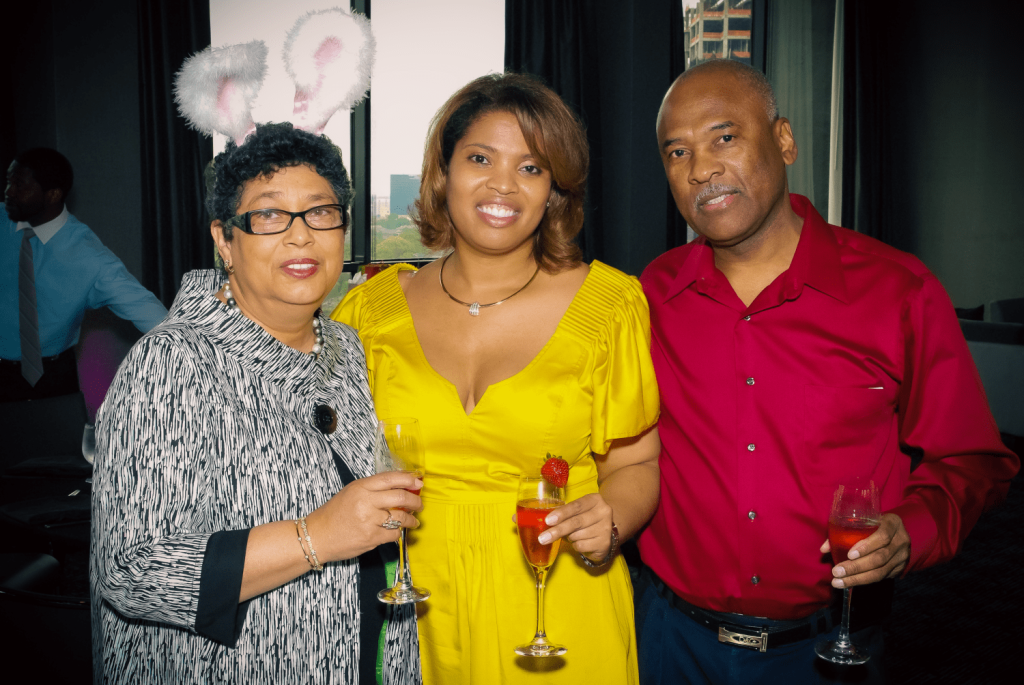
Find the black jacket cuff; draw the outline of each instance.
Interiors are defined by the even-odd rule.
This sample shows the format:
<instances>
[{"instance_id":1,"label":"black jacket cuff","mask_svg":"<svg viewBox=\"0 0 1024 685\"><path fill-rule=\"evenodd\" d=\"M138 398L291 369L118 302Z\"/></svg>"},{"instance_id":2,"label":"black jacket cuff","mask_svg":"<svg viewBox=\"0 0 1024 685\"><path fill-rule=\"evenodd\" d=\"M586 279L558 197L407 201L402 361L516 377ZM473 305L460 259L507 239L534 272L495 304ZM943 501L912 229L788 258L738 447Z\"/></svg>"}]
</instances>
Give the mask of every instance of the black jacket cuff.
<instances>
[{"instance_id":1,"label":"black jacket cuff","mask_svg":"<svg viewBox=\"0 0 1024 685\"><path fill-rule=\"evenodd\" d=\"M242 582L249 529L215 532L209 539L204 555L195 628L199 634L229 647L234 647L240 634L250 601L238 603Z\"/></svg>"}]
</instances>

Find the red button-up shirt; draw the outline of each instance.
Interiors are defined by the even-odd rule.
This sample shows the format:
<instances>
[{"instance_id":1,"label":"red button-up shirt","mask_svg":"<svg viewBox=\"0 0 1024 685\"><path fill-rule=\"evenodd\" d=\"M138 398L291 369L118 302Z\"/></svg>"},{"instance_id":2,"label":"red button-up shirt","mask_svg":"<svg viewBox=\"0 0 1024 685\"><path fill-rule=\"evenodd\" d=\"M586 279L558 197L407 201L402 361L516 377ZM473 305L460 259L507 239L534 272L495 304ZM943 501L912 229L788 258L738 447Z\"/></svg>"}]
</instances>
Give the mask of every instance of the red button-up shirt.
<instances>
[{"instance_id":1,"label":"red button-up shirt","mask_svg":"<svg viewBox=\"0 0 1024 685\"><path fill-rule=\"evenodd\" d=\"M840 478L869 475L880 489L882 510L900 515L912 542L909 569L919 569L952 558L982 512L1004 498L1020 460L1003 446L949 298L936 278L914 257L861 234L826 224L806 198L791 194L791 205L805 221L791 266L746 307L715 265L712 250L702 238L660 256L641 277L652 314L652 354L662 397L661 505L638 543L644 560L675 593L693 604L713 610L782 619L805 617L829 602L832 561L818 550L825 537L833 492ZM912 474L908 452L923 457Z\"/></svg>"}]
</instances>

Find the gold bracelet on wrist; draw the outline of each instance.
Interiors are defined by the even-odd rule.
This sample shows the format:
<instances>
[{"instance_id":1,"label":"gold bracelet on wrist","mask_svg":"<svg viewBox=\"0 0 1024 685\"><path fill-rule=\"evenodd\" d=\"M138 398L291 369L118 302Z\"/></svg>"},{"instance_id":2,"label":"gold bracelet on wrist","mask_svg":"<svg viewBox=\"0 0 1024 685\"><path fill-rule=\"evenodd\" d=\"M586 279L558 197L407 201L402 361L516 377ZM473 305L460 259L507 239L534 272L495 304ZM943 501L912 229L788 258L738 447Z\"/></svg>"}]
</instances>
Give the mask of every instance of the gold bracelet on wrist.
<instances>
[{"instance_id":1,"label":"gold bracelet on wrist","mask_svg":"<svg viewBox=\"0 0 1024 685\"><path fill-rule=\"evenodd\" d=\"M306 517L301 517L295 521L300 547L304 555L312 570L320 572L324 568L318 559L307 529ZM309 553L305 552L308 545ZM305 545L302 543L305 539ZM301 533L299 530L301 525Z\"/></svg>"}]
</instances>

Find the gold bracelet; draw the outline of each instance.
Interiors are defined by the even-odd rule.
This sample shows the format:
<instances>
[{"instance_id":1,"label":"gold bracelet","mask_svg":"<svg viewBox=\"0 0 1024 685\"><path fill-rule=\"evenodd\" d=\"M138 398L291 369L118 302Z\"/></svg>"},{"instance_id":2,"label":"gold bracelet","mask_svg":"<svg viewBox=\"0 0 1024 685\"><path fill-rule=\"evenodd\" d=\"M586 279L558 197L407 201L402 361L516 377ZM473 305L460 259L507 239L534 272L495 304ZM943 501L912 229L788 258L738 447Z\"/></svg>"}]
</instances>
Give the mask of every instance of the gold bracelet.
<instances>
[{"instance_id":1,"label":"gold bracelet","mask_svg":"<svg viewBox=\"0 0 1024 685\"><path fill-rule=\"evenodd\" d=\"M318 560L316 553L307 530L306 517L300 517L298 520L299 525L301 525L302 533L301 537L305 539L306 545L308 545L309 551L309 556L306 557L311 566L312 570L320 572L324 567ZM302 543L302 541L300 537L300 547Z\"/></svg>"},{"instance_id":2,"label":"gold bracelet","mask_svg":"<svg viewBox=\"0 0 1024 685\"><path fill-rule=\"evenodd\" d=\"M302 536L300 528L300 522L297 518L294 522L295 524L297 539L300 546L300 550L312 569L313 565L302 541Z\"/></svg>"}]
</instances>

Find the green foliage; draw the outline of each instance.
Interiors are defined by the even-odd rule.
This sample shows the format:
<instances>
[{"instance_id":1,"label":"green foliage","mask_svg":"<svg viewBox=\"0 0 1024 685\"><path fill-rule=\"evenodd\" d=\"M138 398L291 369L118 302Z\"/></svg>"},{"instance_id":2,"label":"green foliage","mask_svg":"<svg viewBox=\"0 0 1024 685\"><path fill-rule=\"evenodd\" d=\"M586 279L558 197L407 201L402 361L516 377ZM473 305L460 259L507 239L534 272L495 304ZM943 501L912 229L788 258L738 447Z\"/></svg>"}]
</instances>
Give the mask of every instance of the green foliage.
<instances>
[{"instance_id":1,"label":"green foliage","mask_svg":"<svg viewBox=\"0 0 1024 685\"><path fill-rule=\"evenodd\" d=\"M418 239L418 234L413 231L412 240L407 239L408 232L375 241L375 247L372 260L377 261L401 259L406 260L411 259L425 251Z\"/></svg>"},{"instance_id":2,"label":"green foliage","mask_svg":"<svg viewBox=\"0 0 1024 685\"><path fill-rule=\"evenodd\" d=\"M393 229L407 225L412 225L411 221L408 217L392 213L382 219L376 219L374 223L378 227L388 229Z\"/></svg>"},{"instance_id":3,"label":"green foliage","mask_svg":"<svg viewBox=\"0 0 1024 685\"><path fill-rule=\"evenodd\" d=\"M374 248L372 255L373 261L396 260L406 260L425 257L428 253L421 243L418 228L407 218L392 214L384 220L377 220L372 231L372 237Z\"/></svg>"}]
</instances>

